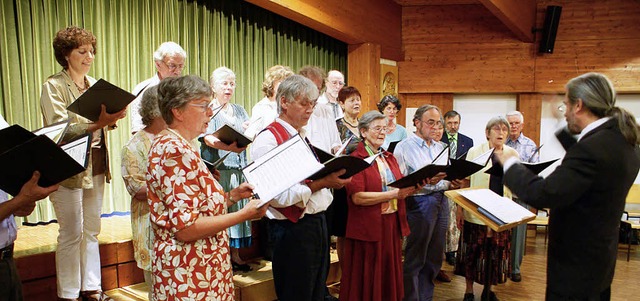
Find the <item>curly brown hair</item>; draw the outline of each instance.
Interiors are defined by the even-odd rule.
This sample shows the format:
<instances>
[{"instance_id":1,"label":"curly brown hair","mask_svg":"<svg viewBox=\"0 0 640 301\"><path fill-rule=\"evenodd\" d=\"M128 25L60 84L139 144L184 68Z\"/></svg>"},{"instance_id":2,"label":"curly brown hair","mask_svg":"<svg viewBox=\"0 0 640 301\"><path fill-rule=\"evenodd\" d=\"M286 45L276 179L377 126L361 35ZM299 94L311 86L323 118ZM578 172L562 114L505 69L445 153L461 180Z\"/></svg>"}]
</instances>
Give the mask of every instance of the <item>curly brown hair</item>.
<instances>
[{"instance_id":1,"label":"curly brown hair","mask_svg":"<svg viewBox=\"0 0 640 301\"><path fill-rule=\"evenodd\" d=\"M269 98L275 96L274 85L276 81L282 81L288 77L294 74L291 68L287 66L275 65L267 70L265 74L265 78L262 84L262 91L265 96Z\"/></svg>"},{"instance_id":2,"label":"curly brown hair","mask_svg":"<svg viewBox=\"0 0 640 301\"><path fill-rule=\"evenodd\" d=\"M57 62L65 69L69 68L66 58L74 49L86 44L91 44L94 50L93 53L95 55L97 51L96 45L97 45L96 37L88 30L75 26L69 26L69 27L59 30L56 34L53 41L54 54Z\"/></svg>"}]
</instances>

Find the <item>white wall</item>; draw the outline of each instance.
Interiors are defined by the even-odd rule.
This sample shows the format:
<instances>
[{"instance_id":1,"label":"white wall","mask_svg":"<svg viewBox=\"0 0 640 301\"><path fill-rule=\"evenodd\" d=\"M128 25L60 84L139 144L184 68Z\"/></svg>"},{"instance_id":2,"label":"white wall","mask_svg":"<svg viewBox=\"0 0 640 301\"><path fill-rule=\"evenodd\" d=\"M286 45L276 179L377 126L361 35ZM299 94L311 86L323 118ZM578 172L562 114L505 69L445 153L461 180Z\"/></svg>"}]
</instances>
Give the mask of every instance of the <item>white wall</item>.
<instances>
[{"instance_id":1,"label":"white wall","mask_svg":"<svg viewBox=\"0 0 640 301\"><path fill-rule=\"evenodd\" d=\"M516 109L516 95L454 95L453 109L461 115L461 123L459 132L472 138L475 146L487 142L486 137L485 130L487 122L492 118L500 115L505 116L507 112L512 111Z\"/></svg>"}]
</instances>

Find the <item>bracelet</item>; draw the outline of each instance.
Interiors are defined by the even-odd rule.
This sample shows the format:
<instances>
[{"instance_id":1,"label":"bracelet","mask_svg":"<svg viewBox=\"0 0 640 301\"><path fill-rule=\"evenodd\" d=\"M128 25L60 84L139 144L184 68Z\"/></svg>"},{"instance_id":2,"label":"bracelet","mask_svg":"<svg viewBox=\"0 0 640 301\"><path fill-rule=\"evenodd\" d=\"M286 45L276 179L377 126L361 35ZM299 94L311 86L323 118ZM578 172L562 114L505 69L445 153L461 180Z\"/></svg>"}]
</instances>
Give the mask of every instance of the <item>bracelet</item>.
<instances>
[{"instance_id":1,"label":"bracelet","mask_svg":"<svg viewBox=\"0 0 640 301\"><path fill-rule=\"evenodd\" d=\"M231 194L230 190L228 193L227 191L227 197L229 201L233 204L237 203L237 201L234 201L231 195Z\"/></svg>"}]
</instances>

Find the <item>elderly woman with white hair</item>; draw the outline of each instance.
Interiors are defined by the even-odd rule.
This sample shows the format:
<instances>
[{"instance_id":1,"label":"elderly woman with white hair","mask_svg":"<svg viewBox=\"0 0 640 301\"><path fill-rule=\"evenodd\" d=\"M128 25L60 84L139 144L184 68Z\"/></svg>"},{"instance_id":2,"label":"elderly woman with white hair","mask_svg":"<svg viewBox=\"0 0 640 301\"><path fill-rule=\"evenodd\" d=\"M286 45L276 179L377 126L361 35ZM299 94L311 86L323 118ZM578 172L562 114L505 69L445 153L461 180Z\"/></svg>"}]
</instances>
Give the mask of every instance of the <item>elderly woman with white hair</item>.
<instances>
[{"instance_id":1,"label":"elderly woman with white hair","mask_svg":"<svg viewBox=\"0 0 640 301\"><path fill-rule=\"evenodd\" d=\"M214 70L210 78L210 84L214 93L214 106L220 110L209 123L207 130L204 136L200 138L201 143L201 155L204 160L214 162L226 156L225 160L216 168L220 173L220 183L225 190L230 190L241 184L244 180L241 169L247 165L247 156L245 148L238 148L233 144L227 147L211 134L226 124L232 127L239 132L243 133L248 124L249 116L243 107L237 104L230 103L236 88L236 76L232 70L226 67L220 67ZM231 254L234 270L249 271L250 267L240 258L238 249L250 246L252 242L251 231L251 221L245 221L229 228ZM243 208L249 200L243 199L228 208L228 212L235 212Z\"/></svg>"}]
</instances>

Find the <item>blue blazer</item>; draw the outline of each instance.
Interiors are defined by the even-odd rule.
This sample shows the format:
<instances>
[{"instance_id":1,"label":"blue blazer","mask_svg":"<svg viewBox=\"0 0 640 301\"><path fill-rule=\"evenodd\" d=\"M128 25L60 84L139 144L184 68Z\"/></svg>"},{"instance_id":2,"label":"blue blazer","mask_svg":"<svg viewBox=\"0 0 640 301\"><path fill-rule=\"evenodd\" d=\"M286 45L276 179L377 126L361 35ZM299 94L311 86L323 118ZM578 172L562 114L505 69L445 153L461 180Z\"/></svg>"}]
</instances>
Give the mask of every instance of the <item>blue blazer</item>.
<instances>
[{"instance_id":1,"label":"blue blazer","mask_svg":"<svg viewBox=\"0 0 640 301\"><path fill-rule=\"evenodd\" d=\"M466 158L466 154L473 145L473 140L469 137L460 133L458 133L458 141L456 155L456 159L464 154L464 158ZM443 134L441 141L442 142L448 145L449 144L448 135L445 130Z\"/></svg>"}]
</instances>

